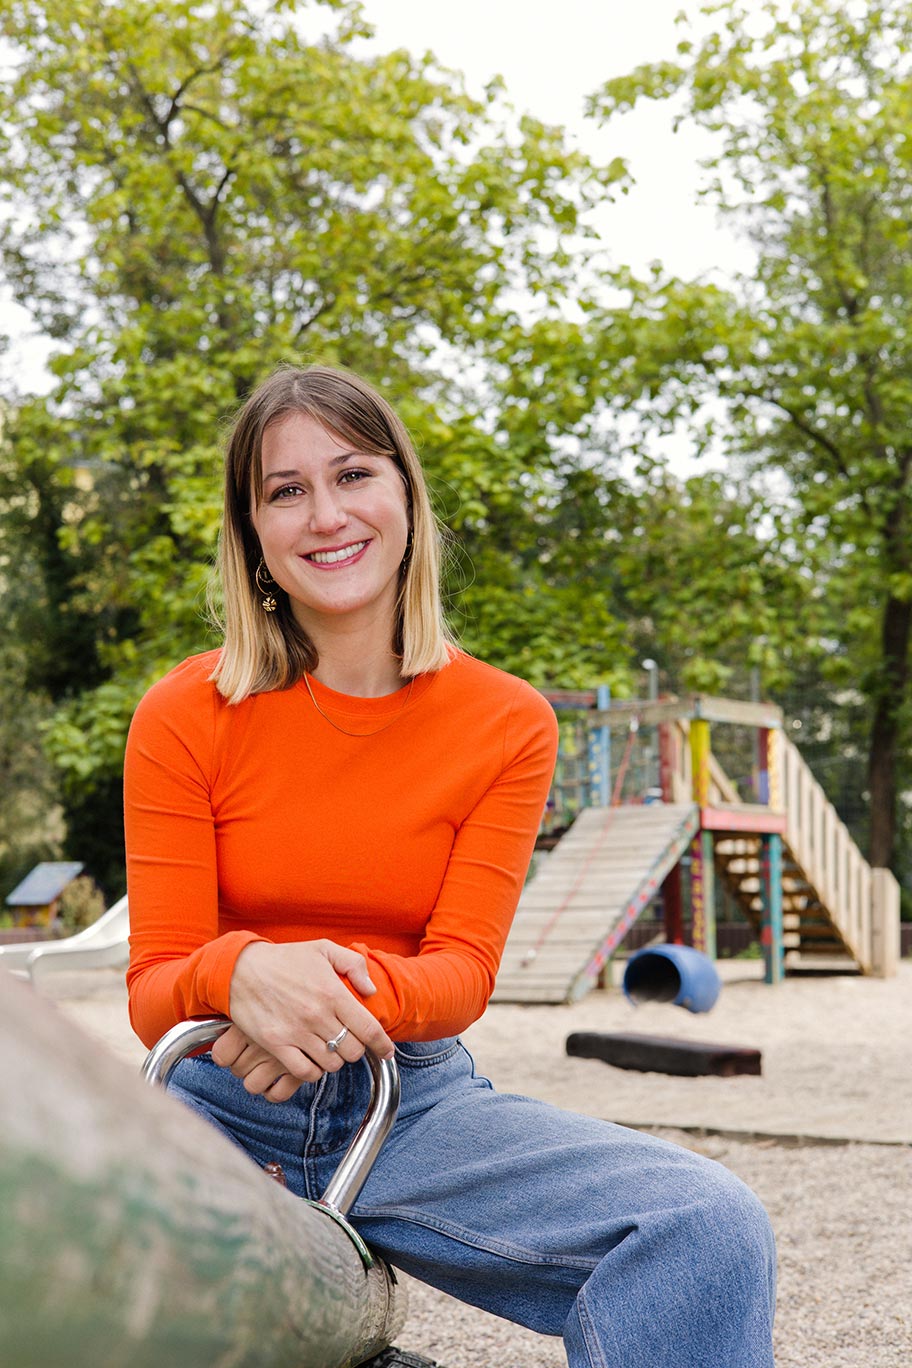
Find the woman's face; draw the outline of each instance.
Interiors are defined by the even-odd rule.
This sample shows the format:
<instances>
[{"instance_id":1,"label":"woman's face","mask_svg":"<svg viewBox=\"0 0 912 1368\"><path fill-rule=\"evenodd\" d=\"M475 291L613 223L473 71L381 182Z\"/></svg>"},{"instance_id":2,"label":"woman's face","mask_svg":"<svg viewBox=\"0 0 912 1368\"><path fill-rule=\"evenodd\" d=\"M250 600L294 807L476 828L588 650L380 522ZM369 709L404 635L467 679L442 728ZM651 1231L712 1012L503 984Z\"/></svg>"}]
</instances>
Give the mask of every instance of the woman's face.
<instances>
[{"instance_id":1,"label":"woman's face","mask_svg":"<svg viewBox=\"0 0 912 1368\"><path fill-rule=\"evenodd\" d=\"M405 554L410 523L405 485L397 466L389 457L364 454L306 414L292 413L269 425L262 443L263 494L260 506L251 508L251 516L270 575L288 594L293 614L303 629L314 637L328 620L348 617L353 624L386 630L391 641L401 564Z\"/></svg>"}]
</instances>

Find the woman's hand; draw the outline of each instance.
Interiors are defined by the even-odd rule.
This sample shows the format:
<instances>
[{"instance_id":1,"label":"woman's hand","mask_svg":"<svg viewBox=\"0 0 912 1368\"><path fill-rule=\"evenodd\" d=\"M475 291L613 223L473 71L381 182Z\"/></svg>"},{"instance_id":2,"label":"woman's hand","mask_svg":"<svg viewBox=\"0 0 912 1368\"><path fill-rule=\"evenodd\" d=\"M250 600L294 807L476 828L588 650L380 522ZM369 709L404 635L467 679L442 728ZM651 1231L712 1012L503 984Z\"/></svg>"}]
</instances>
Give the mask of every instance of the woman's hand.
<instances>
[{"instance_id":1,"label":"woman's hand","mask_svg":"<svg viewBox=\"0 0 912 1368\"><path fill-rule=\"evenodd\" d=\"M213 1049L213 1059L244 1078L245 1087L277 1101L288 1099L303 1081L317 1081L324 1073L360 1059L367 1047L381 1058L392 1058L395 1046L379 1024L342 981L346 977L357 992L366 997L375 992L363 955L324 939L314 941L277 944L254 941L239 954L230 983L229 1012L238 1034L228 1030ZM347 1033L334 1052L326 1044L345 1028ZM245 1056L244 1051L252 1046L262 1053Z\"/></svg>"},{"instance_id":2,"label":"woman's hand","mask_svg":"<svg viewBox=\"0 0 912 1368\"><path fill-rule=\"evenodd\" d=\"M213 1061L221 1067L228 1068L234 1076L242 1080L245 1088L249 1093L263 1096L266 1100L276 1103L288 1101L301 1085L301 1080L284 1072L283 1067L275 1057L248 1039L238 1027L232 1024L215 1042L211 1052Z\"/></svg>"}]
</instances>

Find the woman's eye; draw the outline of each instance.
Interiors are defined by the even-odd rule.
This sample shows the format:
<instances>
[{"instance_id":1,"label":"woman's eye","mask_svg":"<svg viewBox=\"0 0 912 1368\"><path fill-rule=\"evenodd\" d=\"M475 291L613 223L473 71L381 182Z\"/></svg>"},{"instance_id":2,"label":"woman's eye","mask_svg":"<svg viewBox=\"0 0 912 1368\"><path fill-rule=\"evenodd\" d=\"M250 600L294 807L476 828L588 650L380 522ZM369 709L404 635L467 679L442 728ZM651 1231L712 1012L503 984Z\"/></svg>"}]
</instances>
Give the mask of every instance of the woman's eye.
<instances>
[{"instance_id":1,"label":"woman's eye","mask_svg":"<svg viewBox=\"0 0 912 1368\"><path fill-rule=\"evenodd\" d=\"M269 503L285 501L298 497L304 493L303 487L296 483L290 483L274 490L269 496ZM341 472L338 479L339 484L344 485L359 483L371 477L371 472L360 468L350 468Z\"/></svg>"}]
</instances>

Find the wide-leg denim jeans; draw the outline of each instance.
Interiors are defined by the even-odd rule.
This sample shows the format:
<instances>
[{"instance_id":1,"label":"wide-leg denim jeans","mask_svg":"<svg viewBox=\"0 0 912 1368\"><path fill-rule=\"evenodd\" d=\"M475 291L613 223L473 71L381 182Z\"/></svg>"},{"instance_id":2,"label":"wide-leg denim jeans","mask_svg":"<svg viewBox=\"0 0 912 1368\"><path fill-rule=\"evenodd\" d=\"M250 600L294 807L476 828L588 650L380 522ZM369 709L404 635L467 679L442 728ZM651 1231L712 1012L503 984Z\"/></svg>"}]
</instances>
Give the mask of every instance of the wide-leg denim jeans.
<instances>
[{"instance_id":1,"label":"wide-leg denim jeans","mask_svg":"<svg viewBox=\"0 0 912 1368\"><path fill-rule=\"evenodd\" d=\"M457 1039L397 1046L402 1086L401 1114L348 1218L376 1252L393 1265L454 1296L542 1333L563 1336L571 1368L771 1368L776 1255L767 1215L752 1192L720 1165L659 1139L523 1097L499 1093L475 1072L470 1055ZM289 1103L273 1104L247 1094L239 1081L204 1054L180 1064L171 1090L221 1128L258 1163L279 1162L294 1193L314 1199L321 1195L367 1106L371 1082L366 1067L354 1064L303 1087Z\"/></svg>"}]
</instances>

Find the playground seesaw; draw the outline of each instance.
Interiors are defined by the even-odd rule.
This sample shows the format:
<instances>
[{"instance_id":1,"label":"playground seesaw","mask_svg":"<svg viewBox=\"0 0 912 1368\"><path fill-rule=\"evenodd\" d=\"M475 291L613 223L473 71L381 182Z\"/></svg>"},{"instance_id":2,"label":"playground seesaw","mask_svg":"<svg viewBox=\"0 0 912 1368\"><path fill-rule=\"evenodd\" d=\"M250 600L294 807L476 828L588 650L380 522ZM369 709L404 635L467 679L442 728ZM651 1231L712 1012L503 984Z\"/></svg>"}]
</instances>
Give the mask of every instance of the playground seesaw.
<instances>
[{"instance_id":1,"label":"playground seesaw","mask_svg":"<svg viewBox=\"0 0 912 1368\"><path fill-rule=\"evenodd\" d=\"M64 1362L119 1368L254 1368L348 1368L381 1354L405 1321L405 1298L390 1269L373 1257L344 1219L399 1106L396 1065L369 1060L375 1090L366 1117L324 1196L313 1204L294 1197L216 1131L148 1082L162 1083L182 1055L214 1039L228 1024L216 1019L175 1028L146 1060L146 1082L61 1018L53 1007L0 971L0 1085L4 1102L0 1144L0 1357L15 1368L53 1368Z\"/></svg>"}]
</instances>

